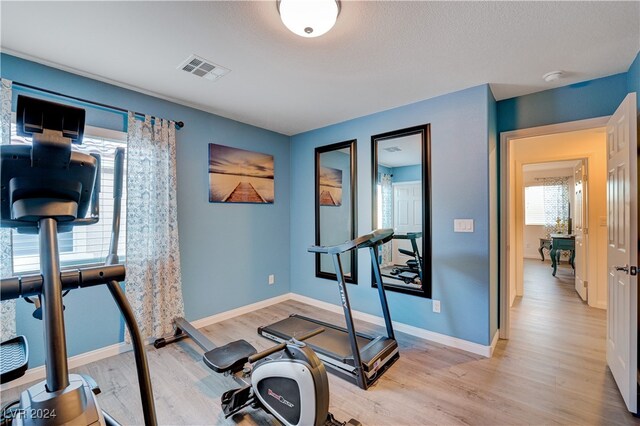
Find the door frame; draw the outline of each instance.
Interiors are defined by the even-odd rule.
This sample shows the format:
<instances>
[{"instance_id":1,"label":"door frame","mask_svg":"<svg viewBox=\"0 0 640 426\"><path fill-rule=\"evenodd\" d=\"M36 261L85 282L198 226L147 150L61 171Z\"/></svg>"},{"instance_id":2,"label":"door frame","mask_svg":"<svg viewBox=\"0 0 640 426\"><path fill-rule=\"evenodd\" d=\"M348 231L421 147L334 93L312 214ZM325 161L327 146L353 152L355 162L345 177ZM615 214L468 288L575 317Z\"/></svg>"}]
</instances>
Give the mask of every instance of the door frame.
<instances>
[{"instance_id":1,"label":"door frame","mask_svg":"<svg viewBox=\"0 0 640 426\"><path fill-rule=\"evenodd\" d=\"M510 248L509 243L511 236L509 232L509 203L514 194L509 193L510 183L513 178L508 171L511 159L511 141L518 139L597 128L606 126L610 116L604 116L595 118L509 131L500 133L500 154L499 171L500 175L499 188L499 230L500 234L499 243L499 339L508 339L510 335L510 311L511 287L508 282L510 270L514 266L509 263Z\"/></svg>"},{"instance_id":2,"label":"door frame","mask_svg":"<svg viewBox=\"0 0 640 426\"><path fill-rule=\"evenodd\" d=\"M589 180L590 173L589 168L589 159L581 159L580 169L581 171L581 213L581 242L584 248L580 251L578 247L579 240L577 234L575 240L575 246L574 275L575 275L574 286L580 297L584 301L588 303L589 297L589 288L584 286L585 278L588 278L588 256L590 248L590 236L589 231L593 231L589 223ZM573 193L575 204L573 211L577 213L578 205L575 192L576 178L576 165L573 173L574 183ZM579 290L578 281L579 274L582 279L582 288ZM575 219L573 222L573 233L575 233L577 228ZM582 295L581 291L584 291L585 297ZM583 232L586 226L587 232ZM578 255L581 251L581 256Z\"/></svg>"}]
</instances>

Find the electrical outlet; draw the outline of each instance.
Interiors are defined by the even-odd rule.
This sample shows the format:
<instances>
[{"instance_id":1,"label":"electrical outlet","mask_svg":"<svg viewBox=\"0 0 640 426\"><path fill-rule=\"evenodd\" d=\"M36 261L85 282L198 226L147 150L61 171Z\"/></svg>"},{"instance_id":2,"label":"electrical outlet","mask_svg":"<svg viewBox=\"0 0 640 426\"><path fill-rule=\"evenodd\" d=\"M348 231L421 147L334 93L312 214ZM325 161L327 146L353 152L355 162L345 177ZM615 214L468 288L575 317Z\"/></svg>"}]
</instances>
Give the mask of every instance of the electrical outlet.
<instances>
[{"instance_id":1,"label":"electrical outlet","mask_svg":"<svg viewBox=\"0 0 640 426\"><path fill-rule=\"evenodd\" d=\"M275 276L274 274L270 274L268 278L268 283L269 285L273 285L275 282Z\"/></svg>"},{"instance_id":2,"label":"electrical outlet","mask_svg":"<svg viewBox=\"0 0 640 426\"><path fill-rule=\"evenodd\" d=\"M432 301L433 311L435 313L440 313L441 311L441 305L439 300L434 300Z\"/></svg>"}]
</instances>

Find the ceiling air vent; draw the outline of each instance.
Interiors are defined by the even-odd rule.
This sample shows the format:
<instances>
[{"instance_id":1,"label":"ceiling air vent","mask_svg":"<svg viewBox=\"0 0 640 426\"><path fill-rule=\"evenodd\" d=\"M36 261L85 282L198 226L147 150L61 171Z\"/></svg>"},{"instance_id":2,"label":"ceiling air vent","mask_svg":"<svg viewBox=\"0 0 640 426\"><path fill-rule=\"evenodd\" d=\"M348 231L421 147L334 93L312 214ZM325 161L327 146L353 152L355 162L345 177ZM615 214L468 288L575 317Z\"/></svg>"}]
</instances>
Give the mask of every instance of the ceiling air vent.
<instances>
[{"instance_id":1,"label":"ceiling air vent","mask_svg":"<svg viewBox=\"0 0 640 426\"><path fill-rule=\"evenodd\" d=\"M217 80L228 73L230 70L196 55L192 55L181 63L177 68L192 74L213 81Z\"/></svg>"},{"instance_id":2,"label":"ceiling air vent","mask_svg":"<svg viewBox=\"0 0 640 426\"><path fill-rule=\"evenodd\" d=\"M402 149L396 146L392 146L394 147L383 148L385 151L390 152L397 152L402 151Z\"/></svg>"}]
</instances>

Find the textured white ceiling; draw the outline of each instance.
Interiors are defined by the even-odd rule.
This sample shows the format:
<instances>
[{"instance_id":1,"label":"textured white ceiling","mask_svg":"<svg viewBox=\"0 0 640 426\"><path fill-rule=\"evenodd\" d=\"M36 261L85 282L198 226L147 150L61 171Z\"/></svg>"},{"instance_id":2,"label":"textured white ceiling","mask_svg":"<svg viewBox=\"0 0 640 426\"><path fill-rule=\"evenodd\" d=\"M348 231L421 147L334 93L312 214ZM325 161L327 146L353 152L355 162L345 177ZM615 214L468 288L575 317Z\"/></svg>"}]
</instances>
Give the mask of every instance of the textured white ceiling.
<instances>
[{"instance_id":1,"label":"textured white ceiling","mask_svg":"<svg viewBox=\"0 0 640 426\"><path fill-rule=\"evenodd\" d=\"M521 167L524 173L530 172L543 171L565 169L573 169L579 162L579 160L575 160L571 161L562 161L552 162L538 163L526 164Z\"/></svg>"},{"instance_id":2,"label":"textured white ceiling","mask_svg":"<svg viewBox=\"0 0 640 426\"><path fill-rule=\"evenodd\" d=\"M324 36L308 39L292 34L281 24L274 1L192 2L15 2L1 1L1 48L7 52L119 84L247 123L289 135L489 82L498 100L626 71L640 48L640 2L366 2L344 1L336 27ZM232 70L227 76L214 83L175 69L192 52ZM541 75L556 68L567 72L567 78L550 84L542 81Z\"/></svg>"},{"instance_id":3,"label":"textured white ceiling","mask_svg":"<svg viewBox=\"0 0 640 426\"><path fill-rule=\"evenodd\" d=\"M421 143L422 139L420 134L411 135L379 141L377 147L377 156L379 164L389 168L421 164L422 154ZM401 150L390 152L385 149L392 147L398 148Z\"/></svg>"}]
</instances>

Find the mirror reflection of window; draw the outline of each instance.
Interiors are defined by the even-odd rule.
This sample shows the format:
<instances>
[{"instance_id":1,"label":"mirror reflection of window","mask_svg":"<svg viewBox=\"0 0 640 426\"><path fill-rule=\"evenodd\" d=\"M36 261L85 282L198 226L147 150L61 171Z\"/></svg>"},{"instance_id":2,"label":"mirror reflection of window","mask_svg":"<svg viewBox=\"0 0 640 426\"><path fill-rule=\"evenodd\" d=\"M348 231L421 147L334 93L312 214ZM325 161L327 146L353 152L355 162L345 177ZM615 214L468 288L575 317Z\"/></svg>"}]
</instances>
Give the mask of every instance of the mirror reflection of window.
<instances>
[{"instance_id":1,"label":"mirror reflection of window","mask_svg":"<svg viewBox=\"0 0 640 426\"><path fill-rule=\"evenodd\" d=\"M355 163L353 156L355 141L350 141L332 145L316 148L316 244L327 246L340 244L355 238L355 225L353 200L355 183L353 169ZM326 254L318 254L316 258L316 276L335 280L335 268L332 257ZM342 269L347 282L355 282L355 253L348 252L340 255Z\"/></svg>"},{"instance_id":2,"label":"mirror reflection of window","mask_svg":"<svg viewBox=\"0 0 640 426\"><path fill-rule=\"evenodd\" d=\"M378 228L394 228L395 238L383 246L380 255L381 271L384 283L393 286L422 290L421 266L422 225L422 134L414 134L406 136L379 141L377 147L378 169L377 213Z\"/></svg>"}]
</instances>

